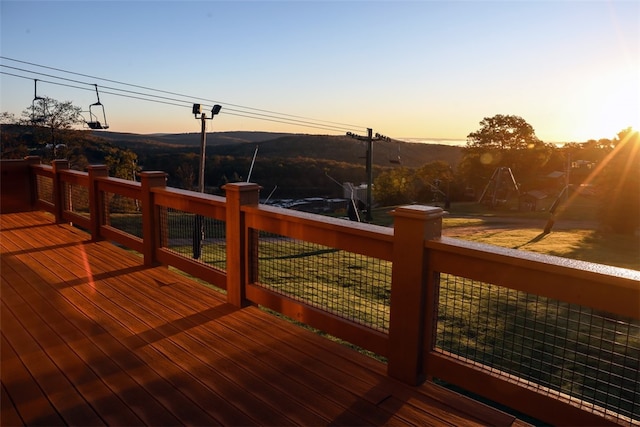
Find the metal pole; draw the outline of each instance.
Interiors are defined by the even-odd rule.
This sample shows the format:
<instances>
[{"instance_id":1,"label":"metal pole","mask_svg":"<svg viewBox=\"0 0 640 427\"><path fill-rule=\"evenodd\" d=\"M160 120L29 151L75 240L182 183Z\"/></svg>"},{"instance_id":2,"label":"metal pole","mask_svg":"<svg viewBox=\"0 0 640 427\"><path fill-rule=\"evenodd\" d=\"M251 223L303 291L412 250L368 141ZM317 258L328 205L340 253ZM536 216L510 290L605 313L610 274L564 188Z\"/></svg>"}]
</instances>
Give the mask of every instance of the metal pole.
<instances>
[{"instance_id":1,"label":"metal pole","mask_svg":"<svg viewBox=\"0 0 640 427\"><path fill-rule=\"evenodd\" d=\"M373 157L372 150L373 146L372 129L368 127L367 132L368 132L367 141L367 157L366 161L367 183L367 209L366 218L367 222L372 222L372 195L373 173Z\"/></svg>"},{"instance_id":2,"label":"metal pole","mask_svg":"<svg viewBox=\"0 0 640 427\"><path fill-rule=\"evenodd\" d=\"M198 188L199 192L204 193L205 168L206 148L206 116L203 112L201 115L201 131L200 164ZM202 215L195 215L194 219L193 242L193 259L199 259L202 252L202 242L204 239L204 223Z\"/></svg>"},{"instance_id":3,"label":"metal pole","mask_svg":"<svg viewBox=\"0 0 640 427\"><path fill-rule=\"evenodd\" d=\"M205 163L206 153L205 155L206 147L206 116L203 112L201 115L201 135L200 158L199 183L199 192L204 193L204 189L205 187L204 183L205 177Z\"/></svg>"}]
</instances>

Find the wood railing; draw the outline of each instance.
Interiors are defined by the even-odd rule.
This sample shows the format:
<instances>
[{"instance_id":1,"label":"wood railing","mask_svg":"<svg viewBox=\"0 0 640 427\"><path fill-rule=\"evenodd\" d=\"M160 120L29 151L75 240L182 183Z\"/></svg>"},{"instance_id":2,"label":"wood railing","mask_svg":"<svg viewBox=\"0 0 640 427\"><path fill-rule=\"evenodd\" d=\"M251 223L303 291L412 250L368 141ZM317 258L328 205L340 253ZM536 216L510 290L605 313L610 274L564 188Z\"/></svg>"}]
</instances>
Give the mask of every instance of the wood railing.
<instances>
[{"instance_id":1,"label":"wood railing","mask_svg":"<svg viewBox=\"0 0 640 427\"><path fill-rule=\"evenodd\" d=\"M39 164L32 158L25 159L22 169L14 163L2 173L8 170L32 193L28 198L2 194L4 204L52 212L57 222L71 222L87 230L94 240L108 239L141 252L145 266L170 265L226 291L228 303L239 307L256 303L387 358L388 375L415 386L426 380L442 381L549 423L577 425L640 425L640 272L441 237L442 209L428 206L406 206L395 209L393 229L277 208L259 204L259 185L248 183L226 184L226 198L166 187L166 173L142 171L139 183L108 177L105 166L90 166L86 172L69 171L66 161L55 161L51 167ZM270 241L303 242L319 246L318 254L345 252L379 262L380 271L391 265L387 290L391 293L376 303L389 325L378 327L266 285L260 275L266 258L259 254ZM173 233L168 210L179 220L199 217L225 224L220 236L224 246L223 265L216 267L172 246ZM544 373L551 364L543 364L531 375L531 367L560 351L596 361L595 385L575 391L564 372ZM130 201L132 222L140 224L139 236L115 225L109 199L118 196ZM608 363L611 382L603 381L597 367ZM623 384L613 392L601 392L599 382L615 389L617 380ZM520 348L530 350L527 356L515 355ZM596 329L606 334L611 323L611 335L593 335ZM480 343L477 335L490 337ZM590 364L583 370L593 372ZM304 254L308 259L314 250Z\"/></svg>"}]
</instances>

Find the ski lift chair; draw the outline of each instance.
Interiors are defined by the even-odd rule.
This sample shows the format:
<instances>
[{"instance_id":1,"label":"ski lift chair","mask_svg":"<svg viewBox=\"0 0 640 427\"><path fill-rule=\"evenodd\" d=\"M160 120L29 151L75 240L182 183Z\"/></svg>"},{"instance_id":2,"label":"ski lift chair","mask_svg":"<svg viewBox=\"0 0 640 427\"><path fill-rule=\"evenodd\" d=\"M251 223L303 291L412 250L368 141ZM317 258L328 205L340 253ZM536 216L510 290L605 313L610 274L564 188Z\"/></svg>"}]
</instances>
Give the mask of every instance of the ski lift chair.
<instances>
[{"instance_id":1,"label":"ski lift chair","mask_svg":"<svg viewBox=\"0 0 640 427\"><path fill-rule=\"evenodd\" d=\"M97 102L89 106L89 121L86 123L89 128L93 130L105 130L109 128L109 126L107 123L105 110L103 104L101 104L98 91L97 84L95 84L96 94L97 98ZM103 118L103 122L98 121L99 117ZM97 110L97 113L93 112Z\"/></svg>"}]
</instances>

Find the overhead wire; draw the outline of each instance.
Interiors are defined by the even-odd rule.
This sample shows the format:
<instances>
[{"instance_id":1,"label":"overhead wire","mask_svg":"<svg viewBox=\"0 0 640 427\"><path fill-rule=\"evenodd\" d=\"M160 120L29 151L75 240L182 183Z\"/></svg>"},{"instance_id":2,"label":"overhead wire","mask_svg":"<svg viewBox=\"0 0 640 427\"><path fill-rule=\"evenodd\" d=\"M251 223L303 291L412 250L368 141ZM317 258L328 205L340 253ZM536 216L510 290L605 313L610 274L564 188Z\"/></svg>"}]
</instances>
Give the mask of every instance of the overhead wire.
<instances>
[{"instance_id":1,"label":"overhead wire","mask_svg":"<svg viewBox=\"0 0 640 427\"><path fill-rule=\"evenodd\" d=\"M241 114L245 112L238 110L230 109L226 109L225 114L235 116L286 124L290 124L302 126L310 128L314 128L333 131L341 131L341 128L331 127L326 125L320 126L312 122L303 121L290 119L286 120L278 120L278 117L261 114L251 113L255 115ZM133 93L141 95L155 96L153 95L143 94L131 91L123 91L131 93L126 95L108 90L104 90L105 88L110 89L114 89L105 86L101 86L101 93L133 99L164 104L186 108L191 108L189 101L184 101L173 99L174 102L169 102L165 100L152 99L139 96L129 95ZM82 90L93 91L93 88L76 86L70 84L57 82L41 79L36 79L40 82ZM0 74L31 80L34 78L6 72L0 70ZM154 96L159 98L170 99L170 98ZM182 102L186 104L179 104L175 102ZM79 83L88 85L88 83L77 82Z\"/></svg>"},{"instance_id":2,"label":"overhead wire","mask_svg":"<svg viewBox=\"0 0 640 427\"><path fill-rule=\"evenodd\" d=\"M124 95L120 93L105 91L101 89L100 92L111 95L140 100L182 107L189 107L190 109L191 104L186 105L179 104L172 102L162 101L154 99L145 98L137 96L128 95ZM77 86L69 84L52 81L41 79L37 79L38 82L50 84L82 90L90 91L94 91L95 88ZM17 77L29 80L34 80L34 78L16 74L10 73L4 71L0 71L0 74L8 75L13 77ZM186 103L188 101L182 101Z\"/></svg>"},{"instance_id":3,"label":"overhead wire","mask_svg":"<svg viewBox=\"0 0 640 427\"><path fill-rule=\"evenodd\" d=\"M270 115L244 111L231 108L225 108L224 114L235 116L286 124L326 130L331 131L344 131L351 128L345 128L307 121L286 118ZM188 108L192 106L191 101L183 100L111 87L109 86L100 86L100 92L106 94L128 98ZM30 70L18 69L21 71L48 77L56 78L61 80L74 82L80 84L94 86L94 84L38 72ZM93 91L94 87L83 87L42 79L36 79L40 82L83 90ZM34 78L7 72L0 72L6 75L32 80ZM0 66L13 69L17 68L0 64ZM124 93L111 92L114 90L119 91ZM185 104L178 104L175 102L181 102ZM157 98L159 99L151 99L147 97Z\"/></svg>"},{"instance_id":4,"label":"overhead wire","mask_svg":"<svg viewBox=\"0 0 640 427\"><path fill-rule=\"evenodd\" d=\"M348 131L357 128L366 128L362 126L306 117L250 107L182 94L119 81L75 72L7 57L0 56L0 59L11 61L58 72L84 77L165 94L175 96L226 105L222 113L242 117L300 126L316 128L333 131ZM100 85L101 88L136 95L132 96L100 90L104 93L136 99L164 103L171 105L177 105L173 102L182 102L188 105L178 105L183 107L191 105L191 101L129 90ZM69 81L79 84L95 86L95 84L59 76L11 66L4 64L0 64L3 67L65 81ZM147 98L141 98L140 96L149 97L172 102L165 102ZM3 74L27 78L27 77L3 72ZM45 81L51 84L65 85L59 82ZM69 85L65 86L74 87Z\"/></svg>"}]
</instances>

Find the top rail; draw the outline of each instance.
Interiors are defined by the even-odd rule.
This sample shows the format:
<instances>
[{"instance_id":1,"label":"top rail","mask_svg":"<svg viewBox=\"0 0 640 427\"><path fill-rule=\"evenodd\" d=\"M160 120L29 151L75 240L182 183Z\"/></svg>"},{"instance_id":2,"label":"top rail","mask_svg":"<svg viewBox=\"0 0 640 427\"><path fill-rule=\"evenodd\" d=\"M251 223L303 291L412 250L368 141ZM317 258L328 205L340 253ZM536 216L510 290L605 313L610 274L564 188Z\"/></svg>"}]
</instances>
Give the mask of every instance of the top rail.
<instances>
[{"instance_id":1,"label":"top rail","mask_svg":"<svg viewBox=\"0 0 640 427\"><path fill-rule=\"evenodd\" d=\"M437 240L425 241L425 248L430 251L430 268L441 273L448 273L570 303L584 306L635 319L640 319L640 271L541 254L450 238L444 237Z\"/></svg>"},{"instance_id":2,"label":"top rail","mask_svg":"<svg viewBox=\"0 0 640 427\"><path fill-rule=\"evenodd\" d=\"M171 208L199 215L207 216L224 221L226 218L226 211L225 198L218 196L200 193L192 191L167 187L155 187L151 189L154 196L155 203L160 206L167 208Z\"/></svg>"},{"instance_id":3,"label":"top rail","mask_svg":"<svg viewBox=\"0 0 640 427\"><path fill-rule=\"evenodd\" d=\"M106 177L100 177L96 179L99 191L106 193L110 193L134 199L141 199L141 183L118 178Z\"/></svg>"},{"instance_id":4,"label":"top rail","mask_svg":"<svg viewBox=\"0 0 640 427\"><path fill-rule=\"evenodd\" d=\"M336 218L324 217L319 221L318 215L261 205L259 206L245 206L241 209L246 215L245 219L247 227L262 231L273 233L301 240L307 241L388 261L392 260L393 240L393 230L385 227L362 223L355 223Z\"/></svg>"}]
</instances>

